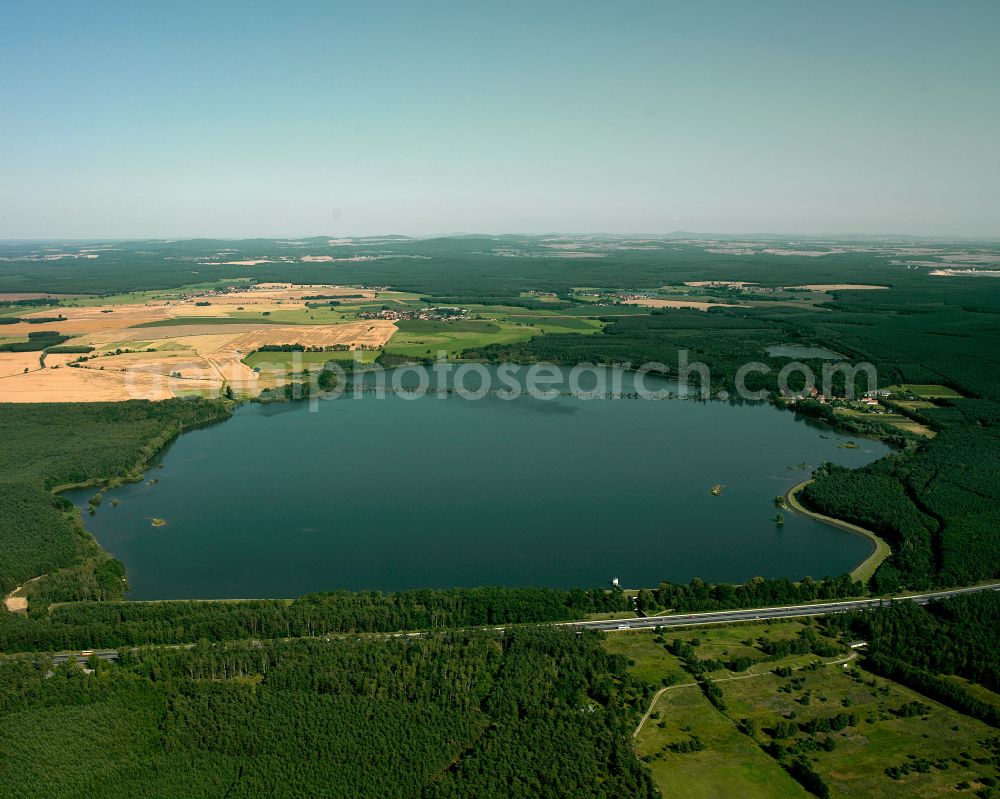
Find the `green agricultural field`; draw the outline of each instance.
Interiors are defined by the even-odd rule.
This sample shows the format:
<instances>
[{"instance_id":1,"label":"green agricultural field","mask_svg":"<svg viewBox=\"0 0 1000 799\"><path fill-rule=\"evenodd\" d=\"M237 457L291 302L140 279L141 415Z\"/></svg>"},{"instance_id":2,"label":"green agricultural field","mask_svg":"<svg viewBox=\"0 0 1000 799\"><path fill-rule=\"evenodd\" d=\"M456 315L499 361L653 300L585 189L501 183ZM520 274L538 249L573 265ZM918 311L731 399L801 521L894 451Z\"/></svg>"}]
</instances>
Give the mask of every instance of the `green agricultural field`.
<instances>
[{"instance_id":1,"label":"green agricultural field","mask_svg":"<svg viewBox=\"0 0 1000 799\"><path fill-rule=\"evenodd\" d=\"M933 402L922 400L904 400L898 401L892 400L889 404L893 406L898 406L911 411L919 411L937 407Z\"/></svg>"},{"instance_id":2,"label":"green agricultural field","mask_svg":"<svg viewBox=\"0 0 1000 799\"><path fill-rule=\"evenodd\" d=\"M535 308L488 306L468 306L471 312L480 313L498 318L516 320L524 322L533 320L544 319L576 318L597 321L599 317L607 315L614 315L620 312L630 313L634 311L637 306L618 306L583 304L579 304L568 308L547 308L543 307ZM648 309L640 309L639 313L648 313Z\"/></svg>"},{"instance_id":3,"label":"green agricultural field","mask_svg":"<svg viewBox=\"0 0 1000 799\"><path fill-rule=\"evenodd\" d=\"M474 320L457 319L453 321L421 320L402 320L397 323L397 327L401 333L431 334L436 333L452 334L457 333L475 333L485 335L501 333L501 326L495 322Z\"/></svg>"},{"instance_id":4,"label":"green agricultural field","mask_svg":"<svg viewBox=\"0 0 1000 799\"><path fill-rule=\"evenodd\" d=\"M252 353L243 359L243 363L252 368L258 368L262 371L280 374L285 374L293 371L297 366L310 369L321 368L328 361L345 361L356 360L362 363L371 363L378 357L379 351L364 351L301 352L274 352L266 351Z\"/></svg>"},{"instance_id":5,"label":"green agricultural field","mask_svg":"<svg viewBox=\"0 0 1000 799\"><path fill-rule=\"evenodd\" d=\"M853 418L879 422L897 429L927 437L933 437L934 431L922 424L901 414L891 413L874 414L867 411L862 411L845 408L836 408L834 411L835 415L847 418Z\"/></svg>"},{"instance_id":6,"label":"green agricultural field","mask_svg":"<svg viewBox=\"0 0 1000 799\"><path fill-rule=\"evenodd\" d=\"M385 346L385 352L412 357L434 357L440 351L446 351L450 357L458 355L467 349L498 343L509 343L526 340L540 332L527 327L501 322L467 320L452 322L438 322L414 320L399 323L400 329Z\"/></svg>"},{"instance_id":7,"label":"green agricultural field","mask_svg":"<svg viewBox=\"0 0 1000 799\"><path fill-rule=\"evenodd\" d=\"M565 315L537 315L527 319L522 318L515 320L533 326L540 333L548 334L559 333L576 333L587 334L600 332L604 325L596 319Z\"/></svg>"},{"instance_id":8,"label":"green agricultural field","mask_svg":"<svg viewBox=\"0 0 1000 799\"><path fill-rule=\"evenodd\" d=\"M528 338L536 336L555 334L574 334L587 335L600 333L606 324L597 317L604 315L597 312L605 309L582 309L548 311L520 309L508 312L486 309L476 312L487 318L502 323L526 329ZM489 343L502 343L495 340Z\"/></svg>"},{"instance_id":9,"label":"green agricultural field","mask_svg":"<svg viewBox=\"0 0 1000 799\"><path fill-rule=\"evenodd\" d=\"M386 302L390 301L404 303L412 303L418 305L424 305L421 299L422 295L418 293L401 291L380 291L376 293L376 299L381 302Z\"/></svg>"},{"instance_id":10,"label":"green agricultural field","mask_svg":"<svg viewBox=\"0 0 1000 799\"><path fill-rule=\"evenodd\" d=\"M901 384L888 387L887 390L900 392L907 391L923 399L961 398L961 394L946 386L935 384Z\"/></svg>"},{"instance_id":11,"label":"green agricultural field","mask_svg":"<svg viewBox=\"0 0 1000 799\"><path fill-rule=\"evenodd\" d=\"M260 311L229 311L229 318L236 322L264 322L289 325L307 324L334 324L346 321L353 321L357 319L357 314L340 306L306 309L290 308L286 309L277 309L269 312L268 316L263 317Z\"/></svg>"}]
</instances>

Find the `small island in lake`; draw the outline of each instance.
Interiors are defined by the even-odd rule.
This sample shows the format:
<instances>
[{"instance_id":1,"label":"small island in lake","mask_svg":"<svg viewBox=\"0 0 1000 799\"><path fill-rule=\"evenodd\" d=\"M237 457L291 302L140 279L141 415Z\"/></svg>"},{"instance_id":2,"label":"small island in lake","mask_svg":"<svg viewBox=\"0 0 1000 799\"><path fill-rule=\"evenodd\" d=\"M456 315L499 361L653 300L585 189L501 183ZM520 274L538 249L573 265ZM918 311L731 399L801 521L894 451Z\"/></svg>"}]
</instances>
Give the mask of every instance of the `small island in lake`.
<instances>
[{"instance_id":1,"label":"small island in lake","mask_svg":"<svg viewBox=\"0 0 1000 799\"><path fill-rule=\"evenodd\" d=\"M151 523L153 527L161 527L166 525L166 520L162 518L153 518Z\"/></svg>"}]
</instances>

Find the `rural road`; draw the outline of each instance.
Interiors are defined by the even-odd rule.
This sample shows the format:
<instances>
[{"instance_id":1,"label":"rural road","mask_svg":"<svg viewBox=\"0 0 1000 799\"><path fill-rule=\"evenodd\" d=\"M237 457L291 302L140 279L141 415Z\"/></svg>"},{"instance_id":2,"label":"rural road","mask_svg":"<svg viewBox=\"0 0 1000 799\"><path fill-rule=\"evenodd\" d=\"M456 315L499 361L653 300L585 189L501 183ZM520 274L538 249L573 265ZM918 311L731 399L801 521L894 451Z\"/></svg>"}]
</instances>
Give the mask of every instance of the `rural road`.
<instances>
[{"instance_id":1,"label":"rural road","mask_svg":"<svg viewBox=\"0 0 1000 799\"><path fill-rule=\"evenodd\" d=\"M789 606L733 610L609 620L558 622L550 623L559 626L569 626L578 629L594 629L613 632L642 629L676 627L761 620L767 619L817 616L877 607L889 601L888 599L867 599ZM912 601L922 605L935 600L964 594L990 590L1000 590L1000 582L969 587L895 597L891 601ZM85 661L90 654L84 654L80 652L66 652L53 655L53 662L56 666L72 657L79 661ZM93 654L104 660L117 660L118 652L114 650L96 650ZM414 631L397 634L417 637L425 635L427 631ZM490 626L501 631L503 626Z\"/></svg>"}]
</instances>

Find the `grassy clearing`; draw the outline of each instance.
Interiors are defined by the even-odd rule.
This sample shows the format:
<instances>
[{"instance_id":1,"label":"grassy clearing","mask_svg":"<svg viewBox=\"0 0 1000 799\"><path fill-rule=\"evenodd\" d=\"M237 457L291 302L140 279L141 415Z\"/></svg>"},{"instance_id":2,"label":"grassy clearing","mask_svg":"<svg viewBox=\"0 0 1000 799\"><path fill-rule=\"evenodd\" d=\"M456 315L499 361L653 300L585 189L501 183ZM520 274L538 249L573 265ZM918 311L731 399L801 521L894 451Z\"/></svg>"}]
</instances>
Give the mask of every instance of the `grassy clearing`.
<instances>
[{"instance_id":1,"label":"grassy clearing","mask_svg":"<svg viewBox=\"0 0 1000 799\"><path fill-rule=\"evenodd\" d=\"M961 686L972 696L981 701L992 705L1000 710L1000 694L997 693L957 675L943 676L944 680L956 683Z\"/></svg>"},{"instance_id":2,"label":"grassy clearing","mask_svg":"<svg viewBox=\"0 0 1000 799\"><path fill-rule=\"evenodd\" d=\"M774 641L793 641L808 624L798 620L788 620L749 625L706 627L663 635L669 640L678 639L696 646L699 658L704 659L708 658L723 661L741 657L749 657L756 662L747 672L733 672L723 669L710 673L715 678L720 678L770 670L770 663L761 663L763 656L755 644L758 637ZM794 666L803 665L815 658L809 654L787 657L788 665Z\"/></svg>"},{"instance_id":3,"label":"grassy clearing","mask_svg":"<svg viewBox=\"0 0 1000 799\"><path fill-rule=\"evenodd\" d=\"M922 400L916 400L914 401L895 401L891 404L896 405L912 411L917 411L937 407L934 403Z\"/></svg>"},{"instance_id":4,"label":"grassy clearing","mask_svg":"<svg viewBox=\"0 0 1000 799\"><path fill-rule=\"evenodd\" d=\"M981 786L980 778L995 778L996 769L989 764L989 741L996 731L897 684L865 672L856 661L812 667L824 660L812 655L796 655L768 661L756 645L757 639L793 640L807 623L794 620L664 632L636 631L608 636L604 644L608 651L629 657L631 672L653 686L670 685L659 696L648 719L635 739L635 746L664 795L700 797L711 796L809 796L767 752L781 722L792 725L793 734L776 740L788 748L798 743L810 765L828 785L832 796L929 797L955 792L958 784L969 783L973 791ZM735 675L723 670L711 673L725 701L725 713L712 706L666 646L674 638L696 645L697 658L724 660L745 655L756 661L746 673ZM808 733L798 725L832 718L840 714L855 715L854 723L839 731ZM669 748L698 739L704 750L678 753ZM906 765L910 773L894 778L886 770ZM740 729L741 720L753 721L753 737ZM902 711L911 703L921 703L911 716ZM784 666L792 670L784 677L773 672Z\"/></svg>"},{"instance_id":5,"label":"grassy clearing","mask_svg":"<svg viewBox=\"0 0 1000 799\"><path fill-rule=\"evenodd\" d=\"M690 677L684 671L679 660L667 651L664 646L654 641L655 635L645 630L639 630L632 632L610 635L604 641L605 648L610 652L628 657L630 662L630 670L637 676L652 685L672 684L690 681Z\"/></svg>"},{"instance_id":6,"label":"grassy clearing","mask_svg":"<svg viewBox=\"0 0 1000 799\"><path fill-rule=\"evenodd\" d=\"M888 387L887 390L900 392L907 391L923 399L954 398L962 398L961 394L946 386L934 384L902 384Z\"/></svg>"},{"instance_id":7,"label":"grassy clearing","mask_svg":"<svg viewBox=\"0 0 1000 799\"><path fill-rule=\"evenodd\" d=\"M808 754L813 767L827 782L833 795L877 797L912 797L937 796L954 789L954 785L994 771L967 759L963 752L979 758L987 754L981 743L996 732L982 723L951 710L897 684L869 674L853 666L829 666L813 671L798 671L790 679L769 675L752 680L720 683L730 719L752 718L757 724L759 742L769 743L776 724L785 718L800 724L845 713L857 714L859 723L840 732L816 733L816 740L833 739L834 751L818 751ZM887 768L924 761L935 763L926 773L912 772L898 781L885 774ZM894 712L910 702L921 702L928 712L912 717L900 717ZM785 743L809 738L801 732Z\"/></svg>"},{"instance_id":8,"label":"grassy clearing","mask_svg":"<svg viewBox=\"0 0 1000 799\"><path fill-rule=\"evenodd\" d=\"M243 363L252 368L258 368L264 371L284 374L299 368L321 368L327 361L348 361L356 359L363 363L372 363L379 354L379 351L334 351L331 352L255 352L243 359Z\"/></svg>"},{"instance_id":9,"label":"grassy clearing","mask_svg":"<svg viewBox=\"0 0 1000 799\"><path fill-rule=\"evenodd\" d=\"M678 688L664 692L652 717L636 738L635 747L639 756L651 770L654 780L664 796L704 799L708 797L742 797L768 799L808 797L807 793L775 762L747 737L738 732L732 722L712 707L697 686ZM705 745L705 750L683 753L665 752L665 747L691 740L694 735Z\"/></svg>"}]
</instances>

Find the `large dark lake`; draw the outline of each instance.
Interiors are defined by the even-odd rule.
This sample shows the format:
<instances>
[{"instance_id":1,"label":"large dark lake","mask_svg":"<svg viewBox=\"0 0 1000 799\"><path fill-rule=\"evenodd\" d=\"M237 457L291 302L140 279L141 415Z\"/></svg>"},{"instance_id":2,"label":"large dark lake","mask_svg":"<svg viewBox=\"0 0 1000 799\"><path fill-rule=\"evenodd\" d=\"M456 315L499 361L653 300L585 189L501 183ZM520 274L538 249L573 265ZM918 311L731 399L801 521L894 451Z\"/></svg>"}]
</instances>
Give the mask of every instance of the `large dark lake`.
<instances>
[{"instance_id":1,"label":"large dark lake","mask_svg":"<svg viewBox=\"0 0 1000 799\"><path fill-rule=\"evenodd\" d=\"M243 406L225 423L182 434L152 465L145 481L108 491L96 515L83 518L100 543L127 565L132 599L294 597L310 591L492 585L569 587L606 585L615 576L627 587L654 586L663 580L743 581L752 577L820 577L850 570L871 551L866 539L785 511L785 525L775 526L774 497L810 474L795 467L827 461L857 467L884 455L889 450L880 443L848 437L765 404L732 405L717 401L559 398L502 400L493 394L474 402L453 395L406 399L392 393L326 401ZM82 507L93 493L91 488L67 495ZM838 446L856 440L857 450Z\"/></svg>"}]
</instances>

